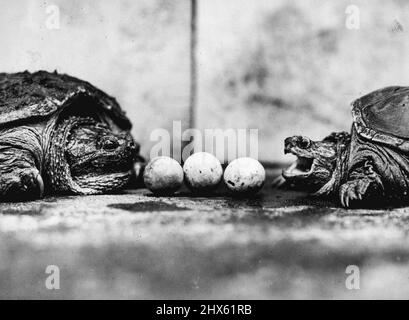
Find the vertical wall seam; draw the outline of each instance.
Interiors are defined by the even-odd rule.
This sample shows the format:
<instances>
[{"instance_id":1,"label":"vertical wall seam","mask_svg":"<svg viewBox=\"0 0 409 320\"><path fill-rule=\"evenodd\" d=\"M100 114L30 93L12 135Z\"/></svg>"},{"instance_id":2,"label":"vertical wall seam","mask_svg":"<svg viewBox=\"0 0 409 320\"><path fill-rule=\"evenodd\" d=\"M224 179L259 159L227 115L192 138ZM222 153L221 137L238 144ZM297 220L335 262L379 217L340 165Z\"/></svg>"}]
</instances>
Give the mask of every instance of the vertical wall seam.
<instances>
[{"instance_id":1,"label":"vertical wall seam","mask_svg":"<svg viewBox=\"0 0 409 320\"><path fill-rule=\"evenodd\" d=\"M190 29L190 77L189 100L189 128L196 128L197 102L197 83L198 79L197 74L197 0L191 0L191 6Z\"/></svg>"}]
</instances>

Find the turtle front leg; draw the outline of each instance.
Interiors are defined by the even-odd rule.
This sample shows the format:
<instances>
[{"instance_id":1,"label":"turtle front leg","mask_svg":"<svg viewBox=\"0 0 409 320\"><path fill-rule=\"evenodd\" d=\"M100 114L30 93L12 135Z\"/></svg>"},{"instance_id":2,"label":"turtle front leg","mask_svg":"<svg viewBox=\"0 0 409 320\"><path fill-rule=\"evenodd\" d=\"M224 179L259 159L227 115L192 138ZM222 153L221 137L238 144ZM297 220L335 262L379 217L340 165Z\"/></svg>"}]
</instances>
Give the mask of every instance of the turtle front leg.
<instances>
[{"instance_id":1,"label":"turtle front leg","mask_svg":"<svg viewBox=\"0 0 409 320\"><path fill-rule=\"evenodd\" d=\"M44 184L40 172L41 147L36 134L31 130L13 130L0 134L0 201L15 201L33 199L42 197L44 190Z\"/></svg>"},{"instance_id":2,"label":"turtle front leg","mask_svg":"<svg viewBox=\"0 0 409 320\"><path fill-rule=\"evenodd\" d=\"M44 185L43 180L32 156L27 150L23 150L6 146L0 146L0 200L23 200L34 199L42 197L44 190Z\"/></svg>"},{"instance_id":3,"label":"turtle front leg","mask_svg":"<svg viewBox=\"0 0 409 320\"><path fill-rule=\"evenodd\" d=\"M375 196L373 195L380 194L383 190L383 185L379 175L376 172L371 162L368 160L363 163L362 165L357 167L349 174L348 181L340 186L339 195L341 204L345 207L349 207L351 201L361 201L366 199L370 196Z\"/></svg>"}]
</instances>

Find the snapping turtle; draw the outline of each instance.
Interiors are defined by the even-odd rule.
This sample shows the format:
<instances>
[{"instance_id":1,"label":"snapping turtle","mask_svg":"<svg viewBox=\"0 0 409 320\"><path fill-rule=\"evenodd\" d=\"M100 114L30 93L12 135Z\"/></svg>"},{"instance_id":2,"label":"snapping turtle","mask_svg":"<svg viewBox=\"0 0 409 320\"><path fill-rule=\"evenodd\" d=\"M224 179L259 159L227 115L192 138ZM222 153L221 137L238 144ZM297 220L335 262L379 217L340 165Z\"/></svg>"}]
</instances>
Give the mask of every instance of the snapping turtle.
<instances>
[{"instance_id":1,"label":"snapping turtle","mask_svg":"<svg viewBox=\"0 0 409 320\"><path fill-rule=\"evenodd\" d=\"M409 87L391 86L370 93L356 100L352 104L353 125L350 134L345 132L333 133L321 141L314 141L302 136L295 136L285 139L285 153L291 153L297 156L296 162L282 173L287 183L299 187L314 191L316 195L327 195L334 194L338 195L342 205L347 207L360 201L371 202L392 202L409 200Z\"/></svg>"},{"instance_id":2,"label":"snapping turtle","mask_svg":"<svg viewBox=\"0 0 409 320\"><path fill-rule=\"evenodd\" d=\"M49 194L97 194L120 189L126 185L134 173L134 163L139 160L139 146L130 135L131 123L114 98L109 96L88 83L67 75L42 71L32 73L26 72L12 74L0 73L0 200L21 200L42 197L44 189Z\"/></svg>"}]
</instances>

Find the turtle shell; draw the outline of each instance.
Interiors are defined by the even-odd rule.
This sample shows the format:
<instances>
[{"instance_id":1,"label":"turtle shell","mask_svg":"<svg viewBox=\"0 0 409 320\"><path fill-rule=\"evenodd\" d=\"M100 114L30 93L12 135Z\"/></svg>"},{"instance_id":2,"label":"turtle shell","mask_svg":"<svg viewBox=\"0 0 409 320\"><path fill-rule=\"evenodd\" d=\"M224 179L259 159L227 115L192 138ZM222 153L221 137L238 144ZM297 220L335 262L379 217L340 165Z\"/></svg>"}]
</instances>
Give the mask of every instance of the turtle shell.
<instances>
[{"instance_id":1,"label":"turtle shell","mask_svg":"<svg viewBox=\"0 0 409 320\"><path fill-rule=\"evenodd\" d=\"M124 112L114 98L109 96L89 83L67 75L42 71L31 73L26 71L18 73L0 73L0 128L4 126L25 120L39 119L43 119L77 102L82 101L89 102L106 110L108 114L121 129L128 130L131 128L131 124Z\"/></svg>"},{"instance_id":2,"label":"turtle shell","mask_svg":"<svg viewBox=\"0 0 409 320\"><path fill-rule=\"evenodd\" d=\"M409 151L409 87L391 86L370 93L356 100L352 103L353 109L354 124L358 134L367 139L394 146Z\"/></svg>"}]
</instances>

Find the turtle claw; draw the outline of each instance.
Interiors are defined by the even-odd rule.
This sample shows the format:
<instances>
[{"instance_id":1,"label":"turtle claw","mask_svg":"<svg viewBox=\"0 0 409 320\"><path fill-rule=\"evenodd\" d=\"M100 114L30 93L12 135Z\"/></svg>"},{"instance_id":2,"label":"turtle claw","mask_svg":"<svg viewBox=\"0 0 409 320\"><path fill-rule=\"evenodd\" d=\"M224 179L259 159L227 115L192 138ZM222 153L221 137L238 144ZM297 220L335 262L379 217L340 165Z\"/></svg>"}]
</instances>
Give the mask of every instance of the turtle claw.
<instances>
[{"instance_id":1,"label":"turtle claw","mask_svg":"<svg viewBox=\"0 0 409 320\"><path fill-rule=\"evenodd\" d=\"M286 181L282 175L277 176L272 182L271 185L273 188L278 188L282 186Z\"/></svg>"},{"instance_id":2,"label":"turtle claw","mask_svg":"<svg viewBox=\"0 0 409 320\"><path fill-rule=\"evenodd\" d=\"M8 200L31 200L35 199L42 198L44 191L44 183L42 178L39 172L36 168L27 168L29 169L16 170L10 175L4 175L3 179L0 182L0 198Z\"/></svg>"},{"instance_id":3,"label":"turtle claw","mask_svg":"<svg viewBox=\"0 0 409 320\"><path fill-rule=\"evenodd\" d=\"M40 174L38 173L36 177L36 181L39 195L39 198L42 198L44 194L44 183L42 178Z\"/></svg>"},{"instance_id":4,"label":"turtle claw","mask_svg":"<svg viewBox=\"0 0 409 320\"><path fill-rule=\"evenodd\" d=\"M333 192L334 188L335 179L333 178L331 178L326 184L317 191L311 195L315 196L314 197L324 196L328 196L329 195Z\"/></svg>"},{"instance_id":5,"label":"turtle claw","mask_svg":"<svg viewBox=\"0 0 409 320\"><path fill-rule=\"evenodd\" d=\"M33 170L28 170L21 176L19 189L21 198L31 199L42 198L44 191L44 183L42 178L40 174L37 169L31 169Z\"/></svg>"},{"instance_id":6,"label":"turtle claw","mask_svg":"<svg viewBox=\"0 0 409 320\"><path fill-rule=\"evenodd\" d=\"M349 181L342 185L341 184L340 191L340 201L342 205L343 206L347 208L349 207L351 202L354 201L358 200L362 201L364 196L366 193L370 184L371 184L371 180L367 179L358 179L360 180L355 180Z\"/></svg>"}]
</instances>

